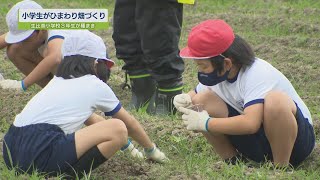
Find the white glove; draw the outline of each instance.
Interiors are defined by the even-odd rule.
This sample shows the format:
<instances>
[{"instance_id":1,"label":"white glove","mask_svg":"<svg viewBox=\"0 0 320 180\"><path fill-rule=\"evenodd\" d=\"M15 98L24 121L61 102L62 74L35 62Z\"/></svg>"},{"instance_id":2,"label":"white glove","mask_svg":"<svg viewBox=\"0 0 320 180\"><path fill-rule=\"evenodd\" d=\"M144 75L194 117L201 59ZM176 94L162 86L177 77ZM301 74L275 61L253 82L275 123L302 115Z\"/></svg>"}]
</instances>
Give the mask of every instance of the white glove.
<instances>
[{"instance_id":1,"label":"white glove","mask_svg":"<svg viewBox=\"0 0 320 180\"><path fill-rule=\"evenodd\" d=\"M143 159L145 158L142 152L141 152L136 148L134 146L131 142L132 141L128 141L128 145L129 143L128 147L127 147L124 149L122 149L122 152L130 152L130 153L134 158Z\"/></svg>"},{"instance_id":2,"label":"white glove","mask_svg":"<svg viewBox=\"0 0 320 180\"><path fill-rule=\"evenodd\" d=\"M20 81L7 79L5 80L0 81L0 87L3 89L12 89L20 91L24 91L22 87L22 81Z\"/></svg>"},{"instance_id":3,"label":"white glove","mask_svg":"<svg viewBox=\"0 0 320 180\"><path fill-rule=\"evenodd\" d=\"M165 156L165 154L158 149L154 143L154 148L150 151L152 152L148 152L145 148L144 152L147 158L155 161L160 163L164 163L170 160Z\"/></svg>"},{"instance_id":4,"label":"white glove","mask_svg":"<svg viewBox=\"0 0 320 180\"><path fill-rule=\"evenodd\" d=\"M186 94L178 94L180 95L176 95L174 98L173 103L177 110L178 109L181 107L183 107L187 108L191 106L192 106L192 101L190 95Z\"/></svg>"},{"instance_id":5,"label":"white glove","mask_svg":"<svg viewBox=\"0 0 320 180\"><path fill-rule=\"evenodd\" d=\"M200 112L192 111L194 110L183 108L185 107L181 107L180 106L179 111L183 113L182 118L186 127L187 127L187 130L198 131L208 131L208 124L211 119L212 119L209 115L207 111L204 110Z\"/></svg>"}]
</instances>

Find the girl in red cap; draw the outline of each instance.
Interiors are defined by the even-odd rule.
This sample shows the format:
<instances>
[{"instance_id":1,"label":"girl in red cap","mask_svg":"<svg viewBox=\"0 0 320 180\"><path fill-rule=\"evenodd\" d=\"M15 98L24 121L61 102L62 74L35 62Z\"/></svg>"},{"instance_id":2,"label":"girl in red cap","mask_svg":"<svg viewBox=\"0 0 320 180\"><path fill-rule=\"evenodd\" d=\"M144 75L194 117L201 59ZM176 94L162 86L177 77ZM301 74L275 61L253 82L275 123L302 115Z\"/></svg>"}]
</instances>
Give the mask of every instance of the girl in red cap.
<instances>
[{"instance_id":1,"label":"girl in red cap","mask_svg":"<svg viewBox=\"0 0 320 180\"><path fill-rule=\"evenodd\" d=\"M188 47L182 50L180 55L185 58L193 58L198 67L198 77L199 83L195 89L186 94L177 95L174 99L174 104L179 111L183 113L182 118L188 130L201 131L208 141L224 161L234 164L239 159L249 159L258 162L272 161L276 166L299 165L313 150L315 143L315 138L311 115L307 107L295 90L289 80L279 71L267 62L256 57L249 44L239 36L234 34L232 28L222 20L207 20L194 27L188 37ZM194 104L203 104L204 110L199 113L189 108Z\"/></svg>"}]
</instances>

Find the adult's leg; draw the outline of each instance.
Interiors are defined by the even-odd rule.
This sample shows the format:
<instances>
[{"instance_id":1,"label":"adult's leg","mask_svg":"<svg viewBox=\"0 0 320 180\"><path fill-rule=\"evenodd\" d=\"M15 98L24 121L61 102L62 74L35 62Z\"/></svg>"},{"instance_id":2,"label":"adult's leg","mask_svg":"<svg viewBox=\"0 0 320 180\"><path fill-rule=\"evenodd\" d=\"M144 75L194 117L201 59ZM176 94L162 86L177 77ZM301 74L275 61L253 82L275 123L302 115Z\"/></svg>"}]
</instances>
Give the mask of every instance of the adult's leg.
<instances>
[{"instance_id":1,"label":"adult's leg","mask_svg":"<svg viewBox=\"0 0 320 180\"><path fill-rule=\"evenodd\" d=\"M123 67L130 79L132 96L131 104L131 108L139 109L140 108L147 105L152 98L155 91L156 83L152 77L151 78L150 71L147 67L143 60L143 53L141 47L140 35L137 30L135 16L136 6L137 0L117 0L115 4L114 17L114 26L113 39L115 43L116 53L118 59L124 60L125 64ZM151 106L149 111L152 111L152 106ZM152 105L154 103L149 103Z\"/></svg>"},{"instance_id":2,"label":"adult's leg","mask_svg":"<svg viewBox=\"0 0 320 180\"><path fill-rule=\"evenodd\" d=\"M180 35L181 31L182 21L183 5L176 2L153 0L138 0L136 6L136 18L137 28L141 38L141 43L145 61L150 69L152 77L156 80L158 85L156 97L156 113L161 114L168 114L173 110L172 101L174 96L182 92L182 75L184 68L184 63L179 55L179 47L178 49Z\"/></svg>"},{"instance_id":3,"label":"adult's leg","mask_svg":"<svg viewBox=\"0 0 320 180\"><path fill-rule=\"evenodd\" d=\"M32 49L29 47L21 43L16 43L18 44L14 44L8 45L7 50L7 55L11 62L26 76L30 74L33 70L40 62L43 58L40 54L37 49ZM53 76L54 75L50 74L48 76L36 83L38 84L38 85L42 87L46 86Z\"/></svg>"},{"instance_id":4,"label":"adult's leg","mask_svg":"<svg viewBox=\"0 0 320 180\"><path fill-rule=\"evenodd\" d=\"M278 92L274 91L267 94L265 98L264 105L264 116L263 125L266 136L270 144L273 156L273 160L275 165L288 165L293 148L296 140L298 129L297 122L295 117L297 109L295 104L293 100L289 96L282 92Z\"/></svg>"},{"instance_id":5,"label":"adult's leg","mask_svg":"<svg viewBox=\"0 0 320 180\"><path fill-rule=\"evenodd\" d=\"M217 95L214 92L210 91L204 91L206 92L201 92L195 95L192 99L192 103L195 104L202 104L204 105L204 109L213 117L220 118L228 117L229 112L226 103ZM216 153L223 159L228 159L233 157L238 154L237 153L236 149L234 147L230 142L227 136L223 134L209 132L207 133L203 133L203 134L211 145L212 145Z\"/></svg>"}]
</instances>

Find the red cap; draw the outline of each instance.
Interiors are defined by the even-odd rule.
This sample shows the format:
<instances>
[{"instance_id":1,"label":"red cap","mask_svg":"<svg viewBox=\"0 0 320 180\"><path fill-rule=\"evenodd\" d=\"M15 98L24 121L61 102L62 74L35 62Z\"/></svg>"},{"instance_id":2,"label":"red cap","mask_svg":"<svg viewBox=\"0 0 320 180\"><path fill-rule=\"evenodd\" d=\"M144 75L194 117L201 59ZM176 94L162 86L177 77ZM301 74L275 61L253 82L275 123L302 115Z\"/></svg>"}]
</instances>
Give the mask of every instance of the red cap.
<instances>
[{"instance_id":1,"label":"red cap","mask_svg":"<svg viewBox=\"0 0 320 180\"><path fill-rule=\"evenodd\" d=\"M193 27L188 37L187 47L182 49L180 52L180 56L183 58L204 59L217 56L226 51L230 46L234 40L235 36L231 27L227 23L222 20L216 19L218 20L207 20Z\"/></svg>"}]
</instances>

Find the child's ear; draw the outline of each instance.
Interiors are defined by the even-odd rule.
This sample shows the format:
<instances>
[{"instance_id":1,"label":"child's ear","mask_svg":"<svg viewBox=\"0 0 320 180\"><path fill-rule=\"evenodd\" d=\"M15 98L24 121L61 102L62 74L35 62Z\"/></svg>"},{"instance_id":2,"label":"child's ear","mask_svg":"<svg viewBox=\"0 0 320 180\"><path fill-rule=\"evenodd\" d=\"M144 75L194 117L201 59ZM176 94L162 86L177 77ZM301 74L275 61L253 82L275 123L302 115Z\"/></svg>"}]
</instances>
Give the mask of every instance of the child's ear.
<instances>
[{"instance_id":1,"label":"child's ear","mask_svg":"<svg viewBox=\"0 0 320 180\"><path fill-rule=\"evenodd\" d=\"M225 58L224 61L224 68L227 72L228 71L232 68L233 64L232 60L229 58Z\"/></svg>"}]
</instances>

